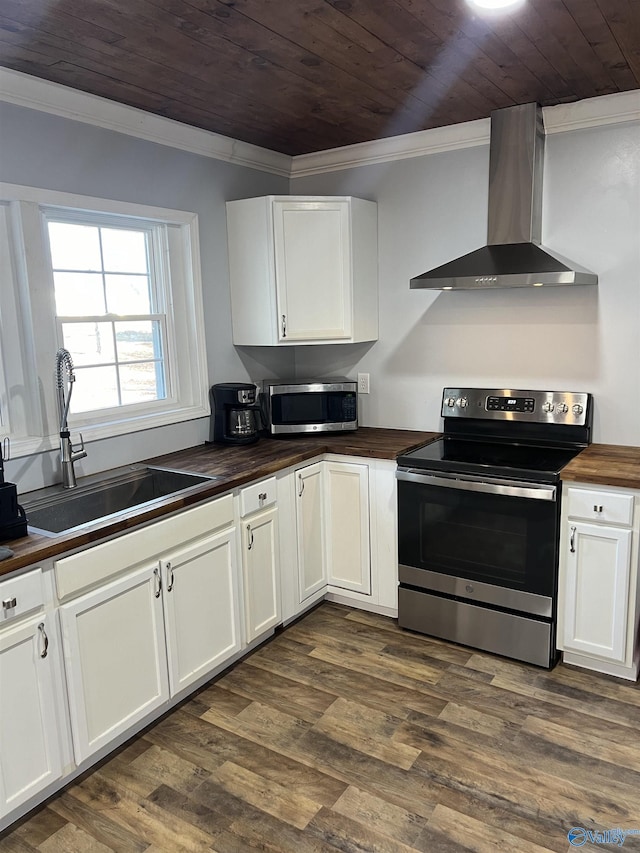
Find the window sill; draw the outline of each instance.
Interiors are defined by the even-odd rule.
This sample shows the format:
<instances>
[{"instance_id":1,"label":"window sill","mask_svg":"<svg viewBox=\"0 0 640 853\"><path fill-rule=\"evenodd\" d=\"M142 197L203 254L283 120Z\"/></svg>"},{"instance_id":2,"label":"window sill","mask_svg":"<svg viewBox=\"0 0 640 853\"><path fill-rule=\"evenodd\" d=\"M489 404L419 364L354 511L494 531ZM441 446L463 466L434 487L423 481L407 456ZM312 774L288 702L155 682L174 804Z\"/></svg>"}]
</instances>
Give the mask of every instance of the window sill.
<instances>
[{"instance_id":1,"label":"window sill","mask_svg":"<svg viewBox=\"0 0 640 853\"><path fill-rule=\"evenodd\" d=\"M210 412L206 406L193 406L185 408L161 412L151 415L144 415L115 422L108 423L76 426L70 423L70 429L73 442L77 442L79 433L82 433L84 442L88 444L94 441L125 435L135 432L168 426L209 416ZM10 437L11 445L11 460L40 453L50 452L58 449L59 441L58 434L45 436Z\"/></svg>"}]
</instances>

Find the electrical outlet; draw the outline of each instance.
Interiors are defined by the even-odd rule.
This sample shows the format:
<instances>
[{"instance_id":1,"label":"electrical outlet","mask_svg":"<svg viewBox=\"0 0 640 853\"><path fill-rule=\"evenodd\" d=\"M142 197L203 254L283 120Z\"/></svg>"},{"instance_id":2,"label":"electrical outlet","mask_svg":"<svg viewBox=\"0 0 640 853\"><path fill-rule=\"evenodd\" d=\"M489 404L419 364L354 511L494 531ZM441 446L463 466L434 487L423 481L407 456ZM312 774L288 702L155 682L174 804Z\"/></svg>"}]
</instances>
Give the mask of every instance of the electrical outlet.
<instances>
[{"instance_id":1,"label":"electrical outlet","mask_svg":"<svg viewBox=\"0 0 640 853\"><path fill-rule=\"evenodd\" d=\"M358 373L357 376L358 394L370 394L370 377L368 373Z\"/></svg>"}]
</instances>

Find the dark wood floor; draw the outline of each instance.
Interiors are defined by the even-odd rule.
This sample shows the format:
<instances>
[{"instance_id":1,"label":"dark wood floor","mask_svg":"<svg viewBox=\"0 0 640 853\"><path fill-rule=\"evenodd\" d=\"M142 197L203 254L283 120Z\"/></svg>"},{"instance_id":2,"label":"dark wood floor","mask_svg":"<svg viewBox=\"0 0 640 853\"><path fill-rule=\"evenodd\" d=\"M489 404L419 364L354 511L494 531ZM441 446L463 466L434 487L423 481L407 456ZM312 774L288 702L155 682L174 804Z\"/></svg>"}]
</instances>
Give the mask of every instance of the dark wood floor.
<instances>
[{"instance_id":1,"label":"dark wood floor","mask_svg":"<svg viewBox=\"0 0 640 853\"><path fill-rule=\"evenodd\" d=\"M603 831L620 828L640 830L640 685L560 666L549 672L398 630L393 620L325 603L250 656L0 840L1 851L63 853L214 851L229 853L249 851L354 851L444 853L469 850L526 853L573 850L566 833L573 827ZM640 835L629 835L622 850L640 850ZM612 850L620 847L586 842L582 850Z\"/></svg>"}]
</instances>

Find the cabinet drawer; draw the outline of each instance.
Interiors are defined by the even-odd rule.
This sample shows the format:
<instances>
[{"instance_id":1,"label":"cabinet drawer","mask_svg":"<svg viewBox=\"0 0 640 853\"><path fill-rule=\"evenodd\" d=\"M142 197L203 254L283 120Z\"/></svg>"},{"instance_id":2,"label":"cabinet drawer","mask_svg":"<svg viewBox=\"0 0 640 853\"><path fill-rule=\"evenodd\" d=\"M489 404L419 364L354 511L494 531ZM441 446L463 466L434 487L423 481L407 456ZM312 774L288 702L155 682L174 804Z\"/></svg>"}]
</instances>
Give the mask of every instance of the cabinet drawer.
<instances>
[{"instance_id":1,"label":"cabinet drawer","mask_svg":"<svg viewBox=\"0 0 640 853\"><path fill-rule=\"evenodd\" d=\"M592 490L569 488L568 493L568 511L570 517L595 522L610 523L627 526L632 526L634 502L634 495Z\"/></svg>"},{"instance_id":2,"label":"cabinet drawer","mask_svg":"<svg viewBox=\"0 0 640 853\"><path fill-rule=\"evenodd\" d=\"M240 512L242 517L272 505L276 502L276 477L271 478L261 481L240 491Z\"/></svg>"},{"instance_id":3,"label":"cabinet drawer","mask_svg":"<svg viewBox=\"0 0 640 853\"><path fill-rule=\"evenodd\" d=\"M62 600L119 574L125 569L134 567L182 544L222 528L233 524L233 498L230 494L181 512L152 524L59 560L54 564L58 597Z\"/></svg>"},{"instance_id":4,"label":"cabinet drawer","mask_svg":"<svg viewBox=\"0 0 640 853\"><path fill-rule=\"evenodd\" d=\"M41 569L38 568L18 577L0 583L0 625L23 615L33 610L44 606L44 594Z\"/></svg>"}]
</instances>

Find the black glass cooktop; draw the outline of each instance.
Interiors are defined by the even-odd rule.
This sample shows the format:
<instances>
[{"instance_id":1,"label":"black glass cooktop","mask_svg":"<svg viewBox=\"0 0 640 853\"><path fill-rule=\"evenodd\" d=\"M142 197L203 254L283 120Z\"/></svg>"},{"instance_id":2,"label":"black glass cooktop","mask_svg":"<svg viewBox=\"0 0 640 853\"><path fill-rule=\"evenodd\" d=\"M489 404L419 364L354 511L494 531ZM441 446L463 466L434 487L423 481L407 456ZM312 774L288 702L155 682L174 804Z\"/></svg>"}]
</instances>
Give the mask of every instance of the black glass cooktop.
<instances>
[{"instance_id":1,"label":"black glass cooktop","mask_svg":"<svg viewBox=\"0 0 640 853\"><path fill-rule=\"evenodd\" d=\"M539 482L556 482L561 469L579 452L581 448L566 448L529 445L515 442L493 442L445 437L398 457L398 465L428 470L457 473L482 474L513 479L521 479Z\"/></svg>"}]
</instances>

